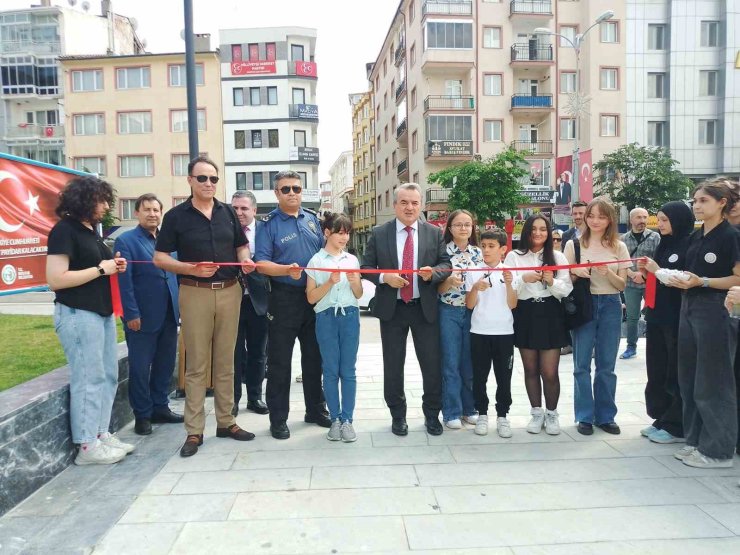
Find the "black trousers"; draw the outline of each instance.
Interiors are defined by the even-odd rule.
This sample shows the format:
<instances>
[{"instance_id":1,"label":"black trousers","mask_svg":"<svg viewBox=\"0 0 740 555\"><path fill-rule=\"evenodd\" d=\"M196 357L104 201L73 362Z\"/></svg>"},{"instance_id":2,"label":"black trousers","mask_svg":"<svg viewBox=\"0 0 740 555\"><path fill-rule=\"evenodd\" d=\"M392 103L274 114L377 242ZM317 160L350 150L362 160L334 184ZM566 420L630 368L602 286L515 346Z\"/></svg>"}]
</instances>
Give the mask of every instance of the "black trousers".
<instances>
[{"instance_id":1,"label":"black trousers","mask_svg":"<svg viewBox=\"0 0 740 555\"><path fill-rule=\"evenodd\" d=\"M315 331L315 313L306 298L305 289L300 286L292 286L273 282L268 305L268 363L269 369L266 388L266 400L270 413L270 422L275 423L285 422L289 415L291 375L291 363L293 350L296 339L300 341L304 400L307 413L326 412L321 380L322 372L321 358Z\"/></svg>"},{"instance_id":2,"label":"black trousers","mask_svg":"<svg viewBox=\"0 0 740 555\"><path fill-rule=\"evenodd\" d=\"M242 383L246 384L247 398L250 402L262 399L262 386L265 376L268 323L267 316L256 314L250 295L243 295L241 304L237 340L234 357L234 402L238 404L242 397Z\"/></svg>"},{"instance_id":3,"label":"black trousers","mask_svg":"<svg viewBox=\"0 0 740 555\"><path fill-rule=\"evenodd\" d=\"M422 409L426 418L437 419L441 409L442 387L438 323L429 323L424 317L421 305L417 303L409 305L398 301L393 319L389 321L380 320L384 373L384 398L393 418L406 418L407 405L404 389L404 366L406 354L406 342L410 329L413 339L415 352L420 365L423 383Z\"/></svg>"},{"instance_id":4,"label":"black trousers","mask_svg":"<svg viewBox=\"0 0 740 555\"><path fill-rule=\"evenodd\" d=\"M487 395L487 382L492 364L493 366L496 383L496 411L498 417L505 417L509 411L512 403L511 391L512 365L514 349L514 335L484 335L471 333L471 352L473 371L473 392L476 410L482 415L488 415L489 399Z\"/></svg>"},{"instance_id":5,"label":"black trousers","mask_svg":"<svg viewBox=\"0 0 740 555\"><path fill-rule=\"evenodd\" d=\"M678 325L665 325L648 322L646 328L646 354L647 382L645 390L646 407L648 415L655 420L652 426L666 431L676 437L684 437L682 410L683 406L678 381Z\"/></svg>"}]
</instances>

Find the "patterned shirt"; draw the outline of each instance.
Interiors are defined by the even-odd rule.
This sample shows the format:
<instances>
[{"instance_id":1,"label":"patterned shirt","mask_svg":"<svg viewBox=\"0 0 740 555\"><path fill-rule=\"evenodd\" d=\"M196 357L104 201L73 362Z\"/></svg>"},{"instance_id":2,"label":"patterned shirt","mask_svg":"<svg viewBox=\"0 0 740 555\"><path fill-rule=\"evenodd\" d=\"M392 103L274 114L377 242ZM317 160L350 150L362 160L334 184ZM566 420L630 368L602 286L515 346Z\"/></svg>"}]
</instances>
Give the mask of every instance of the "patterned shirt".
<instances>
[{"instance_id":1,"label":"patterned shirt","mask_svg":"<svg viewBox=\"0 0 740 555\"><path fill-rule=\"evenodd\" d=\"M655 256L655 252L660 242L660 234L651 230L646 228L640 242L634 235L631 230L620 237L626 246L631 258L649 257L652 258ZM626 286L632 288L641 289L645 289L645 284L635 284L629 276L626 281ZM637 267L636 262L631 267L632 271L636 271Z\"/></svg>"},{"instance_id":2,"label":"patterned shirt","mask_svg":"<svg viewBox=\"0 0 740 555\"><path fill-rule=\"evenodd\" d=\"M483 265L483 258L482 251L477 247L469 244L464 250L460 250L454 242L449 242L446 249L450 258L453 271L459 270L462 271L463 285L459 287L452 287L446 292L439 295L440 301L453 306L465 306L465 296L466 292L465 281L465 270L469 268L474 268Z\"/></svg>"}]
</instances>

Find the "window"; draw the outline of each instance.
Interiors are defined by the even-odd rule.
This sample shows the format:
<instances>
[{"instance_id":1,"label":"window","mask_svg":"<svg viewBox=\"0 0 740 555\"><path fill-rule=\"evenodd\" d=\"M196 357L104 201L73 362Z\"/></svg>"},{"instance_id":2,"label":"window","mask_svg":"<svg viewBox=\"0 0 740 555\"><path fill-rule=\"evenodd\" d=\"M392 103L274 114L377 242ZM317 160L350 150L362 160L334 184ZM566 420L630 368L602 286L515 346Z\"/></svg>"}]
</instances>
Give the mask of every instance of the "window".
<instances>
[{"instance_id":1,"label":"window","mask_svg":"<svg viewBox=\"0 0 740 555\"><path fill-rule=\"evenodd\" d=\"M389 173L389 159L387 158L385 158L384 166L386 175L390 174Z\"/></svg>"},{"instance_id":2,"label":"window","mask_svg":"<svg viewBox=\"0 0 740 555\"><path fill-rule=\"evenodd\" d=\"M717 96L718 84L718 71L712 70L702 70L699 72L700 76L700 87L699 96Z\"/></svg>"},{"instance_id":3,"label":"window","mask_svg":"<svg viewBox=\"0 0 740 555\"><path fill-rule=\"evenodd\" d=\"M648 24L648 50L668 50L668 42L667 25L663 24Z\"/></svg>"},{"instance_id":4,"label":"window","mask_svg":"<svg viewBox=\"0 0 740 555\"><path fill-rule=\"evenodd\" d=\"M439 22L429 21L425 26L426 49L442 48L447 49L473 49L472 28L472 23Z\"/></svg>"},{"instance_id":5,"label":"window","mask_svg":"<svg viewBox=\"0 0 740 555\"><path fill-rule=\"evenodd\" d=\"M483 48L501 48L501 37L502 29L499 27L483 27Z\"/></svg>"},{"instance_id":6,"label":"window","mask_svg":"<svg viewBox=\"0 0 740 555\"><path fill-rule=\"evenodd\" d=\"M384 97L383 108L386 109L388 108L388 94L386 93L385 92Z\"/></svg>"},{"instance_id":7,"label":"window","mask_svg":"<svg viewBox=\"0 0 740 555\"><path fill-rule=\"evenodd\" d=\"M3 94L32 94L35 92L34 71L34 58L30 56L17 56L3 58L0 79L3 84L2 90Z\"/></svg>"},{"instance_id":8,"label":"window","mask_svg":"<svg viewBox=\"0 0 740 555\"><path fill-rule=\"evenodd\" d=\"M236 175L236 190L245 190L247 189L246 178L246 173L244 172L237 172Z\"/></svg>"},{"instance_id":9,"label":"window","mask_svg":"<svg viewBox=\"0 0 740 555\"><path fill-rule=\"evenodd\" d=\"M388 141L389 132L388 131L388 125L386 125L384 129L384 142L387 143Z\"/></svg>"},{"instance_id":10,"label":"window","mask_svg":"<svg viewBox=\"0 0 740 555\"><path fill-rule=\"evenodd\" d=\"M170 132L188 132L188 115L187 110L170 110L171 127ZM197 109L197 123L198 131L206 131L206 113L205 109Z\"/></svg>"},{"instance_id":11,"label":"window","mask_svg":"<svg viewBox=\"0 0 740 555\"><path fill-rule=\"evenodd\" d=\"M668 147L668 134L667 132L668 126L667 122L661 121L648 121L648 134L647 141L649 146L660 147Z\"/></svg>"},{"instance_id":12,"label":"window","mask_svg":"<svg viewBox=\"0 0 740 555\"><path fill-rule=\"evenodd\" d=\"M560 118L560 140L575 140L576 131L576 122L575 118Z\"/></svg>"},{"instance_id":13,"label":"window","mask_svg":"<svg viewBox=\"0 0 740 555\"><path fill-rule=\"evenodd\" d=\"M263 182L264 177L262 172L252 172L252 186L253 190L264 190L264 180Z\"/></svg>"},{"instance_id":14,"label":"window","mask_svg":"<svg viewBox=\"0 0 740 555\"><path fill-rule=\"evenodd\" d=\"M172 154L172 176L188 176L187 168L189 163L189 154Z\"/></svg>"},{"instance_id":15,"label":"window","mask_svg":"<svg viewBox=\"0 0 740 555\"><path fill-rule=\"evenodd\" d=\"M250 87L249 90L250 101L250 105L257 106L261 105L260 87Z\"/></svg>"},{"instance_id":16,"label":"window","mask_svg":"<svg viewBox=\"0 0 740 555\"><path fill-rule=\"evenodd\" d=\"M713 145L717 144L717 120L699 120L699 144L704 145Z\"/></svg>"},{"instance_id":17,"label":"window","mask_svg":"<svg viewBox=\"0 0 740 555\"><path fill-rule=\"evenodd\" d=\"M97 91L103 89L103 74L102 70L79 70L72 72L72 88L74 92Z\"/></svg>"},{"instance_id":18,"label":"window","mask_svg":"<svg viewBox=\"0 0 740 555\"><path fill-rule=\"evenodd\" d=\"M275 61L276 59L276 43L265 43L266 56L266 60L269 61Z\"/></svg>"},{"instance_id":19,"label":"window","mask_svg":"<svg viewBox=\"0 0 740 555\"><path fill-rule=\"evenodd\" d=\"M418 133L419 132L415 131L412 134L412 152L416 152L418 149Z\"/></svg>"},{"instance_id":20,"label":"window","mask_svg":"<svg viewBox=\"0 0 740 555\"><path fill-rule=\"evenodd\" d=\"M131 220L135 219L135 214L134 216L136 199L120 199L120 218L123 220Z\"/></svg>"},{"instance_id":21,"label":"window","mask_svg":"<svg viewBox=\"0 0 740 555\"><path fill-rule=\"evenodd\" d=\"M666 89L667 81L665 73L651 73L648 73L647 84L648 89L647 94L648 98L660 99L668 97Z\"/></svg>"},{"instance_id":22,"label":"window","mask_svg":"<svg viewBox=\"0 0 740 555\"><path fill-rule=\"evenodd\" d=\"M491 95L498 96L502 94L502 81L503 77L502 74L484 74L483 79L484 88L483 93L485 95Z\"/></svg>"},{"instance_id":23,"label":"window","mask_svg":"<svg viewBox=\"0 0 740 555\"><path fill-rule=\"evenodd\" d=\"M278 105L278 96L277 87L273 86L269 86L267 89L267 95L268 105Z\"/></svg>"},{"instance_id":24,"label":"window","mask_svg":"<svg viewBox=\"0 0 740 555\"><path fill-rule=\"evenodd\" d=\"M391 165L394 167L398 166L397 165L397 153L394 149L394 151L392 154L391 161Z\"/></svg>"},{"instance_id":25,"label":"window","mask_svg":"<svg viewBox=\"0 0 740 555\"><path fill-rule=\"evenodd\" d=\"M73 116L73 135L97 135L105 133L105 129L104 114L100 113L98 114L79 114Z\"/></svg>"},{"instance_id":26,"label":"window","mask_svg":"<svg viewBox=\"0 0 740 555\"><path fill-rule=\"evenodd\" d=\"M484 120L484 141L489 142L498 142L502 141L502 132L503 122L500 120Z\"/></svg>"},{"instance_id":27,"label":"window","mask_svg":"<svg viewBox=\"0 0 740 555\"><path fill-rule=\"evenodd\" d=\"M291 60L296 61L305 61L304 54L304 47L301 45L290 44L290 48L291 56Z\"/></svg>"},{"instance_id":28,"label":"window","mask_svg":"<svg viewBox=\"0 0 740 555\"><path fill-rule=\"evenodd\" d=\"M279 133L277 129L268 129L268 148L279 148Z\"/></svg>"},{"instance_id":29,"label":"window","mask_svg":"<svg viewBox=\"0 0 740 555\"><path fill-rule=\"evenodd\" d=\"M705 47L719 47L719 35L720 25L719 21L702 21L701 23L700 46Z\"/></svg>"},{"instance_id":30,"label":"window","mask_svg":"<svg viewBox=\"0 0 740 555\"><path fill-rule=\"evenodd\" d=\"M148 112L126 112L118 113L118 134L135 134L152 133L152 113L147 111Z\"/></svg>"},{"instance_id":31,"label":"window","mask_svg":"<svg viewBox=\"0 0 740 555\"><path fill-rule=\"evenodd\" d=\"M614 137L618 136L619 132L618 125L618 115L600 115L600 136L607 137Z\"/></svg>"},{"instance_id":32,"label":"window","mask_svg":"<svg viewBox=\"0 0 740 555\"><path fill-rule=\"evenodd\" d=\"M390 193L389 191L385 191L385 204L386 208L389 207L389 201Z\"/></svg>"},{"instance_id":33,"label":"window","mask_svg":"<svg viewBox=\"0 0 740 555\"><path fill-rule=\"evenodd\" d=\"M137 156L123 156L119 157L119 173L121 178L134 177L149 177L153 176L153 157L150 155L141 155Z\"/></svg>"},{"instance_id":34,"label":"window","mask_svg":"<svg viewBox=\"0 0 740 555\"><path fill-rule=\"evenodd\" d=\"M415 17L415 6L414 1L412 1L409 6L409 22L413 22L413 21Z\"/></svg>"},{"instance_id":35,"label":"window","mask_svg":"<svg viewBox=\"0 0 740 555\"><path fill-rule=\"evenodd\" d=\"M415 108L417 104L417 91L416 87L414 87L411 92L411 109Z\"/></svg>"},{"instance_id":36,"label":"window","mask_svg":"<svg viewBox=\"0 0 740 555\"><path fill-rule=\"evenodd\" d=\"M378 165L377 168L377 172L378 178L382 177L382 169L381 165Z\"/></svg>"},{"instance_id":37,"label":"window","mask_svg":"<svg viewBox=\"0 0 740 555\"><path fill-rule=\"evenodd\" d=\"M562 71L560 78L560 93L576 93L576 72L568 72Z\"/></svg>"},{"instance_id":38,"label":"window","mask_svg":"<svg viewBox=\"0 0 740 555\"><path fill-rule=\"evenodd\" d=\"M413 182L418 184L419 182L420 184L419 177L419 172L415 172L413 175Z\"/></svg>"},{"instance_id":39,"label":"window","mask_svg":"<svg viewBox=\"0 0 740 555\"><path fill-rule=\"evenodd\" d=\"M412 45L410 49L409 58L409 63L410 67L414 67L416 60L416 52L415 43Z\"/></svg>"},{"instance_id":40,"label":"window","mask_svg":"<svg viewBox=\"0 0 740 555\"><path fill-rule=\"evenodd\" d=\"M118 89L125 89L150 88L150 67L146 67L120 68L116 70L116 85Z\"/></svg>"},{"instance_id":41,"label":"window","mask_svg":"<svg viewBox=\"0 0 740 555\"><path fill-rule=\"evenodd\" d=\"M188 197L172 197L172 206L175 207L183 203L187 200L188 200Z\"/></svg>"},{"instance_id":42,"label":"window","mask_svg":"<svg viewBox=\"0 0 740 555\"><path fill-rule=\"evenodd\" d=\"M619 40L619 33L618 22L614 21L605 21L600 24L600 41L603 43L617 43Z\"/></svg>"},{"instance_id":43,"label":"window","mask_svg":"<svg viewBox=\"0 0 740 555\"><path fill-rule=\"evenodd\" d=\"M251 142L252 148L262 148L262 130L251 130Z\"/></svg>"},{"instance_id":44,"label":"window","mask_svg":"<svg viewBox=\"0 0 740 555\"><path fill-rule=\"evenodd\" d=\"M100 176L106 176L106 161L105 157L80 157L74 159L74 168L77 170L96 174Z\"/></svg>"},{"instance_id":45,"label":"window","mask_svg":"<svg viewBox=\"0 0 740 555\"><path fill-rule=\"evenodd\" d=\"M169 86L174 87L186 87L186 67L183 63L178 65L169 65ZM200 63L195 66L195 79L197 87L205 84L204 75L204 65Z\"/></svg>"},{"instance_id":46,"label":"window","mask_svg":"<svg viewBox=\"0 0 740 555\"><path fill-rule=\"evenodd\" d=\"M233 88L233 106L244 106L244 88Z\"/></svg>"},{"instance_id":47,"label":"window","mask_svg":"<svg viewBox=\"0 0 740 555\"><path fill-rule=\"evenodd\" d=\"M600 90L617 90L619 87L618 72L618 68L600 68Z\"/></svg>"},{"instance_id":48,"label":"window","mask_svg":"<svg viewBox=\"0 0 740 555\"><path fill-rule=\"evenodd\" d=\"M293 104L305 104L305 89L301 88L292 88L292 98Z\"/></svg>"},{"instance_id":49,"label":"window","mask_svg":"<svg viewBox=\"0 0 740 555\"><path fill-rule=\"evenodd\" d=\"M387 60L384 60L383 63L383 76L384 78L387 74Z\"/></svg>"},{"instance_id":50,"label":"window","mask_svg":"<svg viewBox=\"0 0 740 555\"><path fill-rule=\"evenodd\" d=\"M472 140L472 118L469 116L454 116L434 115L426 118L426 136L429 141L442 140Z\"/></svg>"},{"instance_id":51,"label":"window","mask_svg":"<svg viewBox=\"0 0 740 555\"><path fill-rule=\"evenodd\" d=\"M294 146L301 147L306 147L306 131L302 130L294 130Z\"/></svg>"},{"instance_id":52,"label":"window","mask_svg":"<svg viewBox=\"0 0 740 555\"><path fill-rule=\"evenodd\" d=\"M300 172L300 171L296 173L298 173L300 177L300 181L302 185L305 189L309 189L309 184L307 178L307 173L305 172Z\"/></svg>"},{"instance_id":53,"label":"window","mask_svg":"<svg viewBox=\"0 0 740 555\"><path fill-rule=\"evenodd\" d=\"M276 177L279 172L275 171L271 171L270 173L269 171L269 180L268 185L270 188L274 188L275 180Z\"/></svg>"},{"instance_id":54,"label":"window","mask_svg":"<svg viewBox=\"0 0 740 555\"><path fill-rule=\"evenodd\" d=\"M565 48L573 48L573 44L575 44L578 27L576 26L560 26L560 34L564 36L560 37L559 46Z\"/></svg>"},{"instance_id":55,"label":"window","mask_svg":"<svg viewBox=\"0 0 740 555\"><path fill-rule=\"evenodd\" d=\"M248 45L248 49L249 61L259 61L260 58L259 53L259 45L256 43L249 43Z\"/></svg>"},{"instance_id":56,"label":"window","mask_svg":"<svg viewBox=\"0 0 740 555\"><path fill-rule=\"evenodd\" d=\"M246 134L244 130L234 130L234 137L235 149L246 149Z\"/></svg>"}]
</instances>

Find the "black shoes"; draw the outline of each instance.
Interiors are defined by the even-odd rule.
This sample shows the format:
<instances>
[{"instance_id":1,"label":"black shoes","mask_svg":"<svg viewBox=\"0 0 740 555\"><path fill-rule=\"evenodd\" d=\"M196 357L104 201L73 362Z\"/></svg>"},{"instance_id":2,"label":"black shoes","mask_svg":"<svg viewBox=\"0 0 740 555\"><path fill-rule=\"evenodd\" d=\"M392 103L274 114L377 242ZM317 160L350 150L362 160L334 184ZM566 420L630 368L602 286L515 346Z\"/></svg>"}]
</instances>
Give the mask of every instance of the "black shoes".
<instances>
[{"instance_id":1,"label":"black shoes","mask_svg":"<svg viewBox=\"0 0 740 555\"><path fill-rule=\"evenodd\" d=\"M203 435L202 434L198 435L188 435L186 441L183 445L180 451L180 457L189 457L197 453L199 446L203 444Z\"/></svg>"},{"instance_id":2,"label":"black shoes","mask_svg":"<svg viewBox=\"0 0 740 555\"><path fill-rule=\"evenodd\" d=\"M613 435L617 435L621 434L621 430L619 426L614 422L610 422L612 423L600 424L598 426L599 428L608 433Z\"/></svg>"},{"instance_id":3,"label":"black shoes","mask_svg":"<svg viewBox=\"0 0 740 555\"><path fill-rule=\"evenodd\" d=\"M427 431L430 435L437 436L441 435L443 433L443 429L442 425L437 418L425 418L425 424Z\"/></svg>"},{"instance_id":4,"label":"black shoes","mask_svg":"<svg viewBox=\"0 0 740 555\"><path fill-rule=\"evenodd\" d=\"M147 418L136 418L135 423L134 432L138 435L149 435L152 433L152 429L151 420Z\"/></svg>"},{"instance_id":5,"label":"black shoes","mask_svg":"<svg viewBox=\"0 0 740 555\"><path fill-rule=\"evenodd\" d=\"M406 436L408 433L408 428L405 417L398 418L392 418L392 433L398 436Z\"/></svg>"},{"instance_id":6,"label":"black shoes","mask_svg":"<svg viewBox=\"0 0 740 555\"><path fill-rule=\"evenodd\" d=\"M153 414L151 418L151 423L162 424L175 424L184 422L184 416L173 412L168 408L166 410L159 412Z\"/></svg>"},{"instance_id":7,"label":"black shoes","mask_svg":"<svg viewBox=\"0 0 740 555\"><path fill-rule=\"evenodd\" d=\"M258 399L254 401L249 401L246 406L247 410L254 412L258 414L264 415L269 413L268 407L263 401Z\"/></svg>"},{"instance_id":8,"label":"black shoes","mask_svg":"<svg viewBox=\"0 0 740 555\"><path fill-rule=\"evenodd\" d=\"M270 431L273 438L281 440L288 439L290 436L290 432L286 422L281 422L277 423L271 423L270 427Z\"/></svg>"},{"instance_id":9,"label":"black shoes","mask_svg":"<svg viewBox=\"0 0 740 555\"><path fill-rule=\"evenodd\" d=\"M239 441L249 441L254 439L255 435L252 433L242 429L236 424L233 424L226 428L216 428L216 437L221 438L230 438Z\"/></svg>"},{"instance_id":10,"label":"black shoes","mask_svg":"<svg viewBox=\"0 0 740 555\"><path fill-rule=\"evenodd\" d=\"M593 433L593 425L589 423L583 422L578 422L577 429L578 432L583 435L592 435Z\"/></svg>"},{"instance_id":11,"label":"black shoes","mask_svg":"<svg viewBox=\"0 0 740 555\"><path fill-rule=\"evenodd\" d=\"M332 423L328 415L322 412L320 413L306 413L304 417L304 422L316 424L321 427L330 428Z\"/></svg>"}]
</instances>

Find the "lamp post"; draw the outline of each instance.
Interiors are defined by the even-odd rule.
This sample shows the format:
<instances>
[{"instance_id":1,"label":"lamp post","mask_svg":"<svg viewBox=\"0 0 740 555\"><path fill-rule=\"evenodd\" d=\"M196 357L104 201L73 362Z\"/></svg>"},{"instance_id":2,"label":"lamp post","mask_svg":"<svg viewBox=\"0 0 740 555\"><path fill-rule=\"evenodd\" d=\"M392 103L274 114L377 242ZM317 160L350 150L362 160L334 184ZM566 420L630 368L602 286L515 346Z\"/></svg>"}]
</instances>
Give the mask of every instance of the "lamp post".
<instances>
[{"instance_id":1,"label":"lamp post","mask_svg":"<svg viewBox=\"0 0 740 555\"><path fill-rule=\"evenodd\" d=\"M575 110L575 137L572 158L572 201L580 200L579 182L580 180L579 145L580 137L580 115L583 108L583 100L581 96L580 77L580 57L582 45L585 37L590 31L604 21L610 19L614 16L614 11L608 10L599 16L591 26L582 34L578 34L572 39L562 34L555 32L548 28L537 28L533 31L535 35L550 35L558 37L566 41L573 47L576 57Z\"/></svg>"},{"instance_id":2,"label":"lamp post","mask_svg":"<svg viewBox=\"0 0 740 555\"><path fill-rule=\"evenodd\" d=\"M195 60L195 52L193 30L193 5L192 0L184 0L184 37L186 49L186 80L187 102L189 149L189 156L191 160L195 158L199 155L197 111L196 88L195 71L196 71Z\"/></svg>"}]
</instances>

